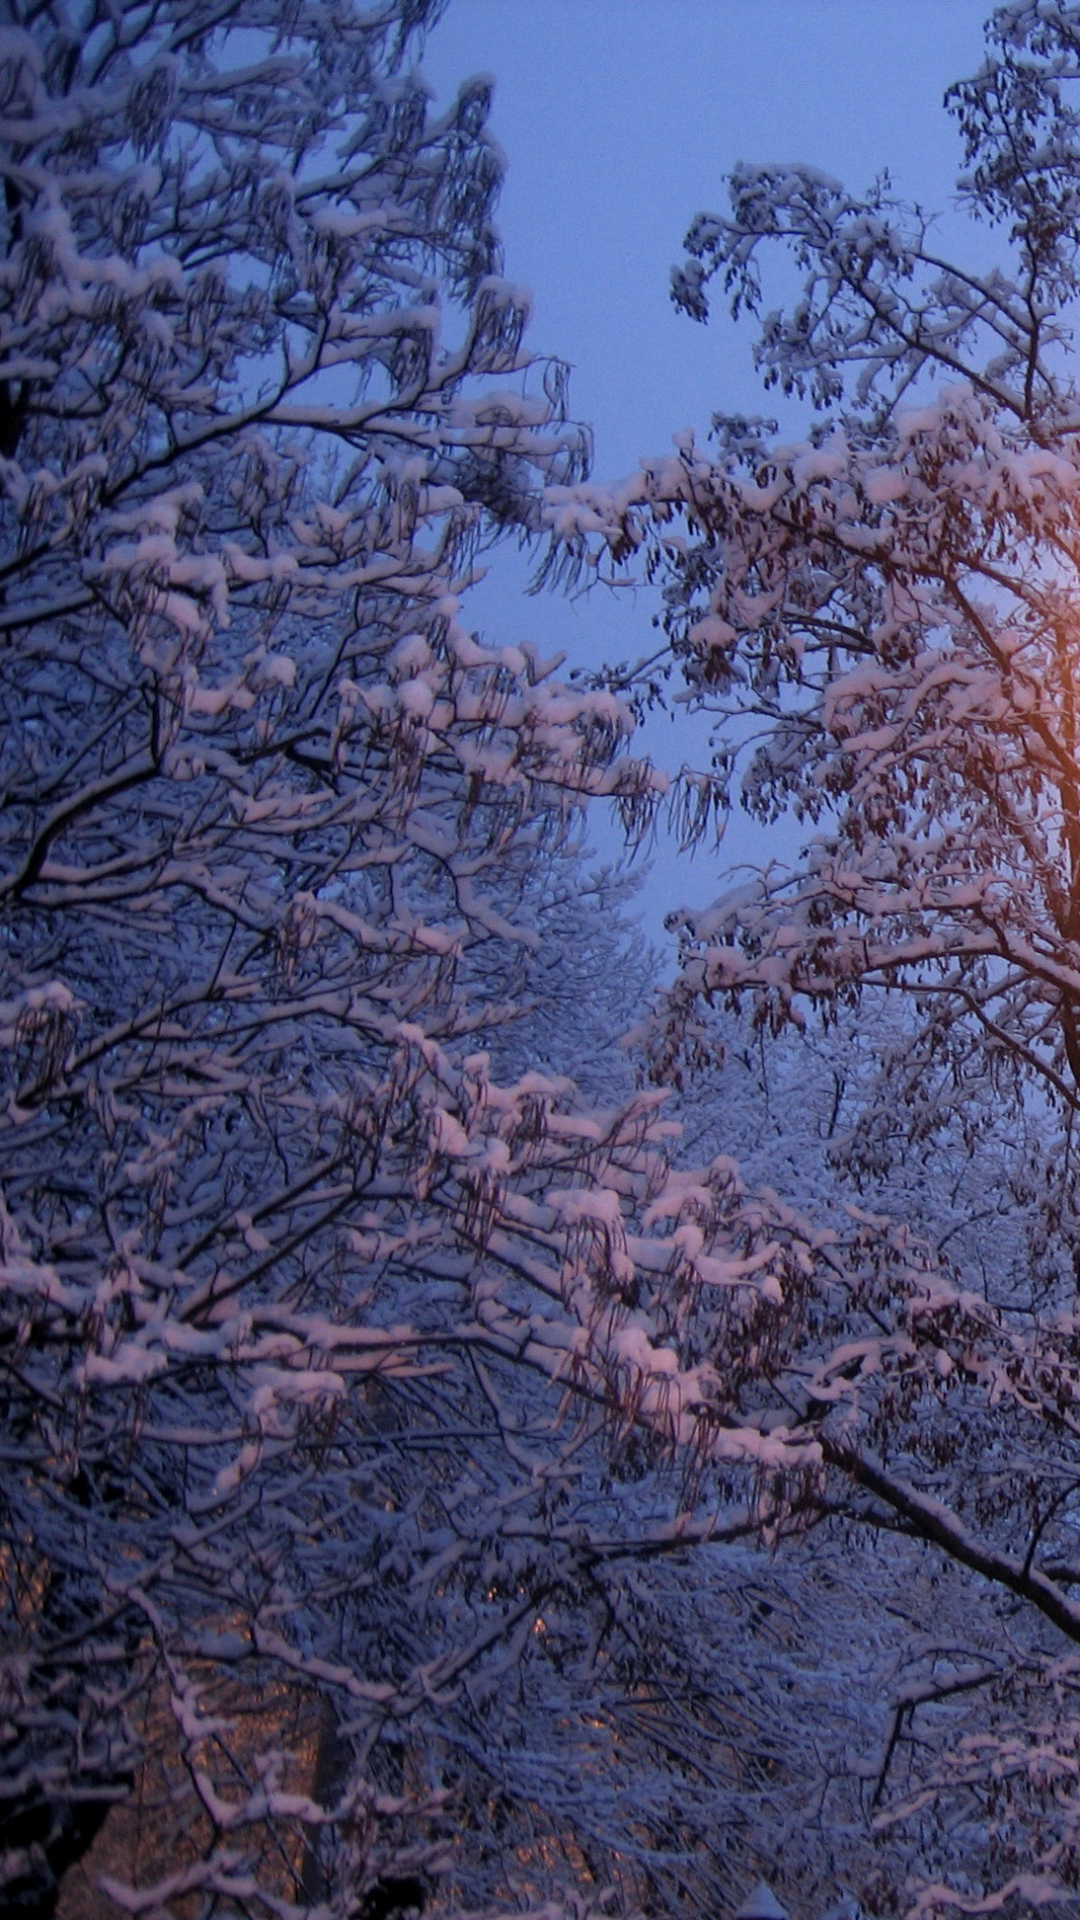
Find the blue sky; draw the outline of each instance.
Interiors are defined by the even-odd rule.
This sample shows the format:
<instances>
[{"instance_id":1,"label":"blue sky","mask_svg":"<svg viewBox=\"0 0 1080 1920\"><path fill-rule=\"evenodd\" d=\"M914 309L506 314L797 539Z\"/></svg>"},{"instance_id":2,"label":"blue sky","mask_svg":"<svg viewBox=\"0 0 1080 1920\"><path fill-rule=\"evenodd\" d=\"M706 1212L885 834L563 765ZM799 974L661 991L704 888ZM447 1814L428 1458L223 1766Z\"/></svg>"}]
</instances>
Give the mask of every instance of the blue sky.
<instances>
[{"instance_id":1,"label":"blue sky","mask_svg":"<svg viewBox=\"0 0 1080 1920\"><path fill-rule=\"evenodd\" d=\"M736 161L807 160L858 189L887 167L897 193L942 213L942 242L990 260L989 237L970 233L951 202L960 157L955 128L940 106L945 87L980 63L985 0L453 0L430 38L423 67L444 104L471 73L490 72L496 81L493 127L509 166L499 217L509 277L530 287L535 301L531 343L572 363L572 410L596 429L595 477L616 479L689 425L703 432L713 411L777 412L775 397L763 395L750 363L749 334L718 315L704 328L673 312L667 279L693 215L724 204L724 175ZM524 570L507 554L471 599L471 620L493 640L532 639L547 653L563 648L578 662L640 655L650 648L652 600L648 593L592 594L576 601L523 599ZM721 861L700 856L692 866L662 848L644 899L652 930L670 906L711 897L719 865L755 854L753 838L735 821ZM647 744L661 764L704 763L704 732L683 719L652 723ZM802 414L794 409L782 421L797 436Z\"/></svg>"}]
</instances>

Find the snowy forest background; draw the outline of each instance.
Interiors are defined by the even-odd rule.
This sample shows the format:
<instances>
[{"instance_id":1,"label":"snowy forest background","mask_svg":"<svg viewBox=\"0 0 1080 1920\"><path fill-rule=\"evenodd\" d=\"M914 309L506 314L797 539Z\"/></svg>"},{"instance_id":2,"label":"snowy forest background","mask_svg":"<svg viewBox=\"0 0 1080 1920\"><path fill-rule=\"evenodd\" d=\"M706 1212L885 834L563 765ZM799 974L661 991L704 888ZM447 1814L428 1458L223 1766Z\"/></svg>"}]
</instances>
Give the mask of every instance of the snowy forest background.
<instances>
[{"instance_id":1,"label":"snowy forest background","mask_svg":"<svg viewBox=\"0 0 1080 1920\"><path fill-rule=\"evenodd\" d=\"M977 265L948 257L928 213L798 164L738 167L690 229L672 289L685 326L735 311L786 424L729 412L616 483L594 480L565 365L530 346L528 301L500 250L489 84L469 79L443 112L419 74L437 0L6 0L0 32L0 702L0 1037L5 1078L0 1119L0 1884L13 1914L390 1920L402 1913L608 1917L730 1911L763 1876L797 1919L1065 1909L1080 1891L1080 1219L1080 405L1072 334L1080 275L1080 6L1037 0L1000 7L950 96ZM504 547L521 555L540 595L587 589L579 609L651 582L659 620L615 660L556 660L471 618L480 574ZM674 959L641 934L633 873L659 835L698 852L699 905L673 916ZM722 830L733 809L756 822L761 870L725 878ZM643 752L643 723L669 710L694 744L693 769ZM586 848L615 821L626 861L598 872Z\"/></svg>"}]
</instances>

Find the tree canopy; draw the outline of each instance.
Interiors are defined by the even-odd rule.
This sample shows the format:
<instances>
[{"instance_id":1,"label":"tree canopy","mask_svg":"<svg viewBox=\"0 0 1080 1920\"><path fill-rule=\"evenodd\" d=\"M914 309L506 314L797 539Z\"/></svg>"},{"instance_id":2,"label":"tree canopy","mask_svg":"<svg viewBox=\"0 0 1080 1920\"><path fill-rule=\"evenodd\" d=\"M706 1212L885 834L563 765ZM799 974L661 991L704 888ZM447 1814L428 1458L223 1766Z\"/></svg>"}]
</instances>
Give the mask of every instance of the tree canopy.
<instances>
[{"instance_id":1,"label":"tree canopy","mask_svg":"<svg viewBox=\"0 0 1080 1920\"><path fill-rule=\"evenodd\" d=\"M1000 239L1001 266L981 275L937 257L932 223L881 186L859 199L808 167L738 169L727 213L694 221L674 297L701 320L717 280L735 309L765 309L769 251L793 256L804 293L761 320L761 371L816 412L805 441L730 417L617 488L592 484L560 364L534 358L492 221L501 168L479 82L439 117L414 66L440 0L11 0L0 34L0 757L0 1407L0 1883L12 1910L41 1918L113 1807L107 1894L125 1912L387 1920L432 1901L449 1912L664 1912L732 1906L763 1871L822 1912L841 1894L871 1913L982 1911L1078 1887L1077 1111L1080 1106L1080 395L1069 361L1080 264L1080 8L1059 0L999 8L979 73L950 94L965 146L964 201ZM702 820L731 794L784 833L785 857L679 921L680 977L660 999L615 879L583 876L582 815L609 805L639 840L670 783L632 750L634 676L565 681L531 649L470 632L467 593L488 544L551 539L551 573L600 557L662 579L670 669L716 724L714 777L683 797Z\"/></svg>"},{"instance_id":2,"label":"tree canopy","mask_svg":"<svg viewBox=\"0 0 1080 1920\"><path fill-rule=\"evenodd\" d=\"M527 298L504 277L490 213L500 174L479 84L438 118L412 66L435 0L118 0L10 5L0 35L0 523L2 1209L0 1862L9 1909L42 1917L112 1806L152 1807L105 1863L108 1897L126 1912L386 1915L421 1904L434 1885L459 1909L677 1897L725 1871L707 1849L715 1796L690 1767L653 1764L700 1734L692 1649L658 1667L659 1605L646 1634L633 1601L635 1570L723 1527L688 1513L652 1470L661 1455L788 1465L784 1443L758 1428L731 1437L709 1324L669 1277L683 1228L729 1282L747 1347L778 1320L783 1278L813 1265L796 1221L747 1195L728 1163L673 1176L659 1094L635 1091L612 1048L624 936L575 875L577 824L587 801L613 804L636 834L665 780L626 750L631 715L609 692L564 686L532 651L478 641L460 606L486 541L540 527L540 483L581 476L588 437L565 417L565 371L524 346ZM589 1027L555 938L612 973ZM542 1013L579 1002L571 1021L534 1059Z\"/></svg>"},{"instance_id":3,"label":"tree canopy","mask_svg":"<svg viewBox=\"0 0 1080 1920\"><path fill-rule=\"evenodd\" d=\"M733 309L761 315L757 361L767 384L810 403L816 416L804 441L782 441L768 421L717 416L710 445L688 440L616 489L576 484L549 491L549 522L573 552L644 566L663 580L669 659L694 704L715 715L715 778L765 824L780 823L782 856L679 922L682 973L656 1037L661 1077L716 1004L749 1004L760 1029L881 1035L876 1071L866 1075L848 1162L880 1191L918 1161L942 1187L995 1128L1008 1147L985 1199L1010 1186L1023 1247L967 1266L955 1240L917 1310L890 1282L847 1300L848 1349L812 1377L812 1422L832 1502L853 1520L920 1538L1021 1602L1019 1638L1004 1660L1012 1711L915 1774L909 1813L946 1799L965 1841L919 1901L977 1911L1076 1887L1075 1721L1071 1700L1077 1638L1077 1115L1080 1104L1080 585L1077 574L1080 401L1074 366L1080 162L1080 8L1056 1L999 7L988 25L985 64L946 96L963 141L962 205L995 233L1000 264L987 274L942 257L927 214L896 201L886 180L859 197L809 166L740 167L731 178L729 210L695 219L672 288L678 306L703 321L717 286ZM796 301L769 311L770 260L786 252L802 283Z\"/></svg>"}]
</instances>

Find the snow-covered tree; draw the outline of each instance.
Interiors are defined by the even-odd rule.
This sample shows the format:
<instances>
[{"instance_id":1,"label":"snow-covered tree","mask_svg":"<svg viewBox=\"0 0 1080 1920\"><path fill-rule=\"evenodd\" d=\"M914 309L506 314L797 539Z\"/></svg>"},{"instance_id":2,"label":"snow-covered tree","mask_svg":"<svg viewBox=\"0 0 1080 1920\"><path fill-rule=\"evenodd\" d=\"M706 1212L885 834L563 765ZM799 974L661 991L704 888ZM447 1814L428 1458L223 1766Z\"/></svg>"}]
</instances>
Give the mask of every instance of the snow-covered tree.
<instances>
[{"instance_id":1,"label":"snow-covered tree","mask_svg":"<svg viewBox=\"0 0 1080 1920\"><path fill-rule=\"evenodd\" d=\"M960 1290L918 1240L869 1220L813 1231L778 1200L753 1196L726 1155L672 1170L662 1093L633 1094L616 1045L640 992L610 880L585 891L572 850L586 801L614 803L634 833L664 782L624 750L631 722L611 691L565 686L526 648L481 646L462 610L478 551L498 529L538 530L542 482L579 508L585 437L564 418L563 371L524 348L525 296L503 279L490 214L499 171L478 86L437 119L411 62L437 0L129 0L7 7L0 43L4 233L0 278L2 1049L0 1845L7 1905L47 1916L60 1878L115 1806L104 1866L121 1910L278 1915L314 1908L379 1920L431 1897L448 1909L723 1905L780 1855L793 1885L868 1887L867 1800L922 1787L971 1805L986 1748L960 1746L968 1703L996 1685L1001 1708L970 1723L1005 1749L1017 1692L1050 1683L1037 1636L1012 1626L1012 1663L955 1572L941 1628L912 1650L835 1604L852 1517L936 1536L1075 1637L1066 1588L1070 1493L1044 1514L1051 1478L1070 1488L1060 1326L1016 1346L1013 1303ZM1023 1487L1038 1539L1025 1567L1005 1574L1015 1487L1003 1468L979 1539L922 1482L902 1495L875 1454L919 1405L918 1447L977 1494L1007 1416L1041 1437ZM928 1815L891 1842L882 1907L910 1872L949 1865ZM752 1548L821 1519L796 1588ZM692 953L667 1036L676 1049L715 960ZM888 1606L913 1575L891 1543L862 1580ZM824 1711L846 1655L872 1682Z\"/></svg>"},{"instance_id":2,"label":"snow-covered tree","mask_svg":"<svg viewBox=\"0 0 1080 1920\"><path fill-rule=\"evenodd\" d=\"M1065 0L1017 0L992 15L985 64L949 96L965 145L961 201L998 239L1000 266L986 274L942 257L929 218L894 201L886 180L860 198L810 167L740 167L732 177L729 212L696 219L674 289L679 306L704 319L714 278L736 309L764 312L757 359L767 383L812 402L819 416L805 442L784 444L766 422L718 418L713 446L686 442L617 489L553 487L548 518L570 547L645 562L665 578L670 648L696 703L716 714L717 767L763 824L784 820L786 858L682 921L682 974L659 1033L661 1068L700 1049L704 1002L749 998L762 1029L870 1014L874 1001L898 1004L854 1145L867 1175L902 1192L897 1163L937 1153L947 1182L964 1154L986 1168L985 1136L996 1132L1016 1224L1002 1253L929 1282L919 1301L880 1272L851 1292L828 1337L849 1326L847 1357L806 1375L805 1421L830 1469L825 1496L846 1516L925 1540L1020 1603L1000 1642L1000 1671L983 1729L914 1772L910 1807L937 1806L960 1843L925 1861L924 1903L980 1908L1080 1883L1074 1682L1077 1643L1077 1272L1080 1081L1080 394L1072 361L1080 266L1080 9ZM789 253L804 282L796 304L771 308L767 261ZM960 1237L941 1256L962 1262Z\"/></svg>"},{"instance_id":3,"label":"snow-covered tree","mask_svg":"<svg viewBox=\"0 0 1080 1920\"><path fill-rule=\"evenodd\" d=\"M525 296L503 279L490 214L499 171L478 86L437 119L410 61L438 0L9 0L0 32L0 632L0 1043L0 1408L0 1859L7 1907L42 1917L109 1808L135 1798L106 1861L126 1911L387 1916L441 1883L451 1905L532 1907L551 1897L675 1900L710 1845L705 1787L685 1820L668 1754L681 1706L643 1708L659 1630L635 1628L632 1568L753 1524L743 1493L689 1517L654 1458L756 1465L762 1514L774 1471L814 1471L813 1445L779 1434L758 1408L761 1340L776 1367L802 1332L780 1305L817 1284L814 1247L795 1219L746 1194L728 1163L672 1177L658 1095L623 1096L608 1048L621 993L602 982L602 1043L569 1040L600 1110L565 1077L565 1032L530 1063L514 1033L579 997L590 953L549 965L537 943L561 914L604 960L604 911L572 902L559 857L586 800L614 802L635 831L663 782L623 750L631 722L609 692L566 688L525 648L480 646L460 612L478 549L495 528L539 526L538 483L580 476L585 438L563 418L563 371L524 350ZM633 1716L636 1792L598 1799ZM690 1279L706 1271L724 1306L704 1312Z\"/></svg>"}]
</instances>

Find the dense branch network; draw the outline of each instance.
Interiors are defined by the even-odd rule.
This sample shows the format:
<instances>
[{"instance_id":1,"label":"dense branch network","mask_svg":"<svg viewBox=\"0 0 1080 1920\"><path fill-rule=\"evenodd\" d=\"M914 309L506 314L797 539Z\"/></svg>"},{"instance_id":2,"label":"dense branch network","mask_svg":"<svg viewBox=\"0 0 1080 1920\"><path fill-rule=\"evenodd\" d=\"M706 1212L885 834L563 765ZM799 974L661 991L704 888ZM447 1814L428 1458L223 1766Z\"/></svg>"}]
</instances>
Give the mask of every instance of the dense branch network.
<instances>
[{"instance_id":1,"label":"dense branch network","mask_svg":"<svg viewBox=\"0 0 1080 1920\"><path fill-rule=\"evenodd\" d=\"M413 0L215 0L12 7L0 34L0 1405L3 1407L0 1851L6 1900L27 1915L51 1914L59 1881L113 1807L153 1802L128 1856L110 1852L106 1888L121 1911L385 1913L433 1884L470 1908L730 1893L733 1873L712 1836L723 1783L730 1824L748 1760L740 1715L703 1707L723 1768L691 1762L700 1712L672 1665L654 1699L659 1604L646 1635L632 1583L696 1542L740 1538L770 1513L776 1476L810 1487L821 1464L768 1383L805 1339L818 1243L792 1214L747 1192L729 1162L674 1174L659 1095L596 1100L554 1067L538 1071L515 1040L590 800L613 803L630 832L645 826L665 782L625 750L631 723L606 690L567 689L533 651L482 645L463 623L477 551L500 527L538 528L540 480L572 484L588 449L563 413L563 376L523 347L525 298L499 275L485 90L470 86L440 119L408 60L439 8ZM708 1475L731 1470L701 1512L656 1463L676 1456Z\"/></svg>"},{"instance_id":2,"label":"dense branch network","mask_svg":"<svg viewBox=\"0 0 1080 1920\"><path fill-rule=\"evenodd\" d=\"M1075 1643L1077 1110L1080 1099L1080 779L1077 541L1080 411L1070 360L1077 277L1079 10L1020 1L993 14L984 66L948 96L966 147L961 193L970 213L1000 231L1002 266L979 274L940 258L925 214L897 203L886 180L859 198L810 167L740 167L730 180L730 211L695 220L673 285L677 305L703 320L714 279L736 310L765 311L767 261L779 248L793 258L804 286L794 306L765 314L756 357L768 383L811 400L819 414L807 439L785 444L767 422L718 418L712 446L685 440L616 490L578 482L548 489L547 521L575 557L642 566L664 582L669 665L715 722L716 777L763 823L784 826L783 857L677 920L682 976L653 1032L660 1077L724 1024L715 1008L751 1007L758 1030L805 1034L805 1048L828 1049L841 1076L853 1021L880 1051L835 1150L888 1206L904 1199L918 1165L940 1195L997 1131L1016 1224L975 1270L963 1270L964 1238L951 1243L955 1293L929 1291L912 1350L911 1292L852 1294L846 1357L806 1375L834 1499L861 1525L913 1535L1023 1603L1021 1639L1004 1657L1018 1717L931 1764L906 1810L980 1808L978 1835L924 1876L922 1906L983 1910L1076 1887L1075 1727L1068 1695ZM914 1352L933 1326L939 1380ZM1045 1711L1017 1676L1041 1671Z\"/></svg>"}]
</instances>

